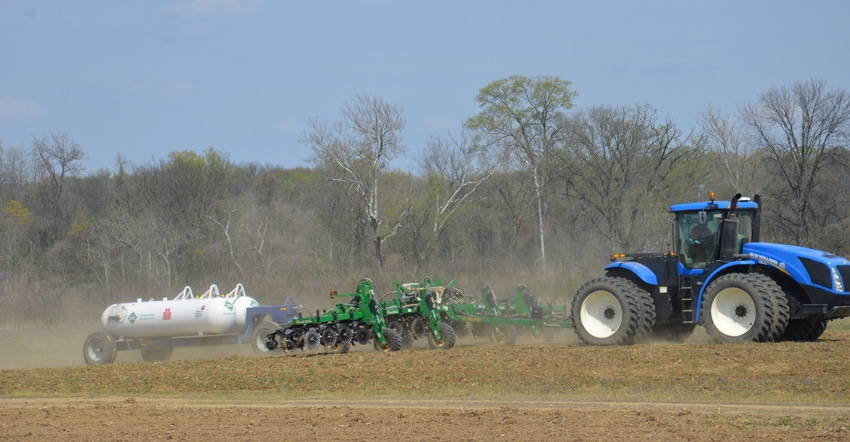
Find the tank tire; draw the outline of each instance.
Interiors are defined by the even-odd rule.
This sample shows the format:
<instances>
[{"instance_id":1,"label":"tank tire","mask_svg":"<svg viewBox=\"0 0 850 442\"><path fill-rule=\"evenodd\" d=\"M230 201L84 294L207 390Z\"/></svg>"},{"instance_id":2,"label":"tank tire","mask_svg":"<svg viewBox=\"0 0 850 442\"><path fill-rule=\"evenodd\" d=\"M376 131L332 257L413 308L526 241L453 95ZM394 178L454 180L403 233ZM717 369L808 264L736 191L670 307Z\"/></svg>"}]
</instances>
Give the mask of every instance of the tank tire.
<instances>
[{"instance_id":1,"label":"tank tire","mask_svg":"<svg viewBox=\"0 0 850 442\"><path fill-rule=\"evenodd\" d=\"M499 345L510 346L515 344L518 336L518 331L516 327L512 325L494 325L490 328L489 337L492 343Z\"/></svg>"},{"instance_id":2,"label":"tank tire","mask_svg":"<svg viewBox=\"0 0 850 442\"><path fill-rule=\"evenodd\" d=\"M456 342L456 334L454 329L447 323L441 321L438 325L438 330L443 339L439 342L435 341L434 337L432 333L428 333L428 341L430 349L441 349L446 350L452 348Z\"/></svg>"},{"instance_id":3,"label":"tank tire","mask_svg":"<svg viewBox=\"0 0 850 442\"><path fill-rule=\"evenodd\" d=\"M262 322L254 328L251 342L252 348L255 354L265 356L270 356L273 352L269 350L266 344L268 340L267 336L280 328L277 323L266 321L267 322Z\"/></svg>"},{"instance_id":4,"label":"tank tire","mask_svg":"<svg viewBox=\"0 0 850 442\"><path fill-rule=\"evenodd\" d=\"M774 326L774 290L778 289L776 283L763 275L754 274L732 273L720 277L707 287L702 303L703 324L708 333L715 341L723 343L764 342L769 340Z\"/></svg>"},{"instance_id":5,"label":"tank tire","mask_svg":"<svg viewBox=\"0 0 850 442\"><path fill-rule=\"evenodd\" d=\"M113 337L107 333L101 332L95 332L88 336L84 344L83 354L85 362L89 365L104 365L113 363L117 355L117 346Z\"/></svg>"},{"instance_id":6,"label":"tank tire","mask_svg":"<svg viewBox=\"0 0 850 442\"><path fill-rule=\"evenodd\" d=\"M402 336L396 331L390 328L384 328L382 332L387 342L386 346L382 346L380 342L377 337L373 337L374 346L376 350L385 352L392 351L398 351L402 349Z\"/></svg>"},{"instance_id":7,"label":"tank tire","mask_svg":"<svg viewBox=\"0 0 850 442\"><path fill-rule=\"evenodd\" d=\"M817 341L827 328L827 320L821 319L808 318L806 319L798 319L790 320L780 340L784 341L807 342L812 342Z\"/></svg>"},{"instance_id":8,"label":"tank tire","mask_svg":"<svg viewBox=\"0 0 850 442\"><path fill-rule=\"evenodd\" d=\"M141 354L143 361L148 362L162 362L170 360L173 354L174 348L157 348L155 349L141 349Z\"/></svg>"},{"instance_id":9,"label":"tank tire","mask_svg":"<svg viewBox=\"0 0 850 442\"><path fill-rule=\"evenodd\" d=\"M634 343L636 337L643 337L650 330L654 321L654 306L650 318L648 314L648 307L636 285L623 278L613 277L602 277L589 281L579 288L571 303L571 319L575 331L582 342L591 345L629 345Z\"/></svg>"}]
</instances>

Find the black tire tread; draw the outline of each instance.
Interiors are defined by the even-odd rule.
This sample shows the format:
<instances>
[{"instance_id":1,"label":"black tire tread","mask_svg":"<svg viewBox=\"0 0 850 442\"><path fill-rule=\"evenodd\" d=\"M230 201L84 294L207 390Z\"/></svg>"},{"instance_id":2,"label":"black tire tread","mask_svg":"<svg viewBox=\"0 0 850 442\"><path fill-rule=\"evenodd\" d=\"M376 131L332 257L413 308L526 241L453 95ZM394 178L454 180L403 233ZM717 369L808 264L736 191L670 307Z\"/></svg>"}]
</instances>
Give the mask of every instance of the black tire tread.
<instances>
[{"instance_id":1,"label":"black tire tread","mask_svg":"<svg viewBox=\"0 0 850 442\"><path fill-rule=\"evenodd\" d=\"M651 329L651 325L648 326L647 307L642 297L637 295L638 288L631 282L623 278L613 277L601 277L590 280L581 286L574 297L571 304L571 315L570 319L580 340L586 344L593 345L632 345L638 337L643 338L644 334L648 332L647 328ZM619 294L626 303L622 306L624 314L622 327L610 337L601 339L593 337L586 331L581 323L580 314L581 304L588 294L600 289L609 291L613 294ZM651 320L654 322L654 306Z\"/></svg>"},{"instance_id":2,"label":"black tire tread","mask_svg":"<svg viewBox=\"0 0 850 442\"><path fill-rule=\"evenodd\" d=\"M723 343L754 342L768 342L775 328L774 314L775 290L779 289L774 281L764 275L743 273L731 273L719 277L708 286L701 307L703 323L708 333L715 341ZM727 284L740 288L747 292L756 304L756 309L762 309L762 318L755 323L750 330L740 336L729 336L722 333L713 325L711 315L711 304L721 289L717 288Z\"/></svg>"}]
</instances>

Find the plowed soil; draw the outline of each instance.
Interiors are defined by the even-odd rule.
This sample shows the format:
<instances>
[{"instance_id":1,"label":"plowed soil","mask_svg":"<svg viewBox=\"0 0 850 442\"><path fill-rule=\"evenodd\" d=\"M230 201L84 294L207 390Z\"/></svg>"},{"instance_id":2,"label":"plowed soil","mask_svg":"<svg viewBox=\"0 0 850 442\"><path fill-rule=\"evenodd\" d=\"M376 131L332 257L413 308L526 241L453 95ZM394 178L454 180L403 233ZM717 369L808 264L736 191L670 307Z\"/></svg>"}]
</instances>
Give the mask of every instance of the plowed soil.
<instances>
[{"instance_id":1,"label":"plowed soil","mask_svg":"<svg viewBox=\"0 0 850 442\"><path fill-rule=\"evenodd\" d=\"M828 330L819 342L727 345L712 344L698 332L686 343L653 343L624 347L581 346L569 330L548 344L523 341L511 347L496 347L483 340L462 340L450 350L430 350L420 341L414 350L381 354L361 345L346 355L297 353L266 358L252 355L249 345L176 350L172 362L142 363L137 352L121 352L116 363L106 366L84 366L81 347L89 328L0 331L0 437L4 440L329 440L379 441L384 440L663 440L850 440L850 329L841 324Z\"/></svg>"}]
</instances>

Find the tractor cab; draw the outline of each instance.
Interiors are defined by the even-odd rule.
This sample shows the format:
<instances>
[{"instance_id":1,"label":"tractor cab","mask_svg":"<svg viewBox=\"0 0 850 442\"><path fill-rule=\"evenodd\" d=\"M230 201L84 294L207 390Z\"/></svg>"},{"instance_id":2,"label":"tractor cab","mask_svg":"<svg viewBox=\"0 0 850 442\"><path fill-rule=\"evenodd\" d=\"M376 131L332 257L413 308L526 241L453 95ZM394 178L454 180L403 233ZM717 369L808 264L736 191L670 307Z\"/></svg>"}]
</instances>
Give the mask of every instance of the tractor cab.
<instances>
[{"instance_id":1,"label":"tractor cab","mask_svg":"<svg viewBox=\"0 0 850 442\"><path fill-rule=\"evenodd\" d=\"M675 214L674 227L674 242L679 261L686 269L705 269L715 262L727 262L735 260L740 253L744 244L751 241L757 241L759 216L758 195L755 201L741 198L739 194L729 202L716 203L712 191L708 202L680 204L671 206L671 212Z\"/></svg>"}]
</instances>

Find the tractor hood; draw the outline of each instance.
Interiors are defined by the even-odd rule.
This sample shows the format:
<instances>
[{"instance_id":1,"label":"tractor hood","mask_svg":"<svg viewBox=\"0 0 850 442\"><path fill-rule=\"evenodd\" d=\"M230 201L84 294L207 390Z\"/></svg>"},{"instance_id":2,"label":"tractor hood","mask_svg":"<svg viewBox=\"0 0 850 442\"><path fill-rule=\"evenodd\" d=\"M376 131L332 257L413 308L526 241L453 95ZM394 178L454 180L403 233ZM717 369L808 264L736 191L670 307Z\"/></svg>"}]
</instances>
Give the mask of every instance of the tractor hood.
<instances>
[{"instance_id":1,"label":"tractor hood","mask_svg":"<svg viewBox=\"0 0 850 442\"><path fill-rule=\"evenodd\" d=\"M850 291L850 261L840 256L814 249L791 245L757 242L744 244L742 252L762 264L776 268L790 275L799 282L805 284L819 286L828 290L840 292Z\"/></svg>"}]
</instances>

